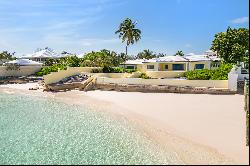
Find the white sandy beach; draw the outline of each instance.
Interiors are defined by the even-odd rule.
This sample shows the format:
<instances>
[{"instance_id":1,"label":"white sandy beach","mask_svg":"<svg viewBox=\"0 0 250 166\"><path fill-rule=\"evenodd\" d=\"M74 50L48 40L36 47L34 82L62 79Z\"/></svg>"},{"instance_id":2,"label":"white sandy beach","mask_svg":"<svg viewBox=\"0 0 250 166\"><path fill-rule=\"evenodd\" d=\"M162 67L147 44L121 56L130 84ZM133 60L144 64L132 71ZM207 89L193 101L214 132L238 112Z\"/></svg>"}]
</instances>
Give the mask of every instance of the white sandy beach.
<instances>
[{"instance_id":1,"label":"white sandy beach","mask_svg":"<svg viewBox=\"0 0 250 166\"><path fill-rule=\"evenodd\" d=\"M77 104L86 104L95 107L99 105L110 109L111 108L120 115L128 117L128 119L133 120L150 128L149 134L160 143L170 146L182 155L182 159L188 164L192 164L192 160L196 164L209 164L218 163L223 164L224 159L232 159L234 162L230 160L224 163L249 164L249 148L245 146L245 133L246 129L245 122L244 101L242 95L217 95L195 94L148 93L130 92L96 91L83 92L77 91L54 93L44 92L40 89L36 91L29 91L29 93L40 93L47 94L56 98ZM1 85L0 90L9 91L5 89L27 90L31 87L33 88L39 85L36 83L32 83L24 85L22 84L5 85ZM214 159L215 162L209 161Z\"/></svg>"}]
</instances>

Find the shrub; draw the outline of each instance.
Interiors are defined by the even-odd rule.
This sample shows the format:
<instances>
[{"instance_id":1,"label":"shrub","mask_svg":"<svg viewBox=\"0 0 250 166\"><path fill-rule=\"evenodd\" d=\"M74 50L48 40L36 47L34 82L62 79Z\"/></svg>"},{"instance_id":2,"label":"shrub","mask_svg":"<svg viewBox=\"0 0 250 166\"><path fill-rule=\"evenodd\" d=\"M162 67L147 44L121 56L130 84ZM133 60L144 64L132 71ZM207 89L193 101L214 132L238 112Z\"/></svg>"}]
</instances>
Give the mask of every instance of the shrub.
<instances>
[{"instance_id":1,"label":"shrub","mask_svg":"<svg viewBox=\"0 0 250 166\"><path fill-rule=\"evenodd\" d=\"M151 77L147 76L147 74L146 73L142 73L139 77L139 78L146 79L151 79Z\"/></svg>"},{"instance_id":2,"label":"shrub","mask_svg":"<svg viewBox=\"0 0 250 166\"><path fill-rule=\"evenodd\" d=\"M222 64L220 67L214 70L203 69L203 70L188 71L184 73L184 76L189 80L227 80L228 78L228 74L231 70L233 66L232 64Z\"/></svg>"},{"instance_id":3,"label":"shrub","mask_svg":"<svg viewBox=\"0 0 250 166\"><path fill-rule=\"evenodd\" d=\"M219 68L215 69L212 75L211 74L211 79L214 80L227 80L228 78L228 74L231 70L233 66L232 64L222 64Z\"/></svg>"},{"instance_id":4,"label":"shrub","mask_svg":"<svg viewBox=\"0 0 250 166\"><path fill-rule=\"evenodd\" d=\"M103 71L103 69L102 68L98 68L96 69L92 69L92 73L102 73Z\"/></svg>"},{"instance_id":5,"label":"shrub","mask_svg":"<svg viewBox=\"0 0 250 166\"><path fill-rule=\"evenodd\" d=\"M211 70L204 69L202 70L188 71L184 73L184 76L189 80L209 80L211 78L211 74L212 74Z\"/></svg>"},{"instance_id":6,"label":"shrub","mask_svg":"<svg viewBox=\"0 0 250 166\"><path fill-rule=\"evenodd\" d=\"M41 71L37 72L36 74L37 76L41 76L49 74L52 72L57 72L59 68L61 70L66 70L67 68L67 66L66 65L58 64L54 64L54 65L47 67L42 68Z\"/></svg>"},{"instance_id":7,"label":"shrub","mask_svg":"<svg viewBox=\"0 0 250 166\"><path fill-rule=\"evenodd\" d=\"M115 68L111 68L111 73L124 73L125 71L125 69L124 68L114 67Z\"/></svg>"},{"instance_id":8,"label":"shrub","mask_svg":"<svg viewBox=\"0 0 250 166\"><path fill-rule=\"evenodd\" d=\"M125 69L125 72L130 73L136 72L138 70L134 69Z\"/></svg>"}]
</instances>

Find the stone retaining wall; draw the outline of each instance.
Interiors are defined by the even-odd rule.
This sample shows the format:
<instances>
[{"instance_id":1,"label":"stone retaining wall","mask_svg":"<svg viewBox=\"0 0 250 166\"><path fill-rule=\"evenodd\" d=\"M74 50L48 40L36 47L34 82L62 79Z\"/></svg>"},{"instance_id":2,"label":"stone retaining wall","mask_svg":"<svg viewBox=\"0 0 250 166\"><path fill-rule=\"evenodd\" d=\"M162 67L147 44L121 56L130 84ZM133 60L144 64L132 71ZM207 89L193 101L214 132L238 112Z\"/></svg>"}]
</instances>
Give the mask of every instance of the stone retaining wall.
<instances>
[{"instance_id":1,"label":"stone retaining wall","mask_svg":"<svg viewBox=\"0 0 250 166\"><path fill-rule=\"evenodd\" d=\"M158 85L141 85L123 84L94 84L93 90L115 91L131 92L135 92L154 93L178 93L205 94L234 94L237 92L233 91L228 90L230 89L210 88L198 87L182 86L178 86Z\"/></svg>"}]
</instances>

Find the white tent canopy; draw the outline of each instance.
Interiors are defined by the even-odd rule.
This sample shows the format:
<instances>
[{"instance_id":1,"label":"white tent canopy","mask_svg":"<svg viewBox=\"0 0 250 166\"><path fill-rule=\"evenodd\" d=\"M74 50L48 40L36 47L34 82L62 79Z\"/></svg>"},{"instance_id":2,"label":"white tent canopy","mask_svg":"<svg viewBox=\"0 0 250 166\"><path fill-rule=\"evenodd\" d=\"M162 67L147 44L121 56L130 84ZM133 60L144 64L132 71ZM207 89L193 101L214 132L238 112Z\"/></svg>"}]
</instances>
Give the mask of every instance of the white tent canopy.
<instances>
[{"instance_id":1,"label":"white tent canopy","mask_svg":"<svg viewBox=\"0 0 250 166\"><path fill-rule=\"evenodd\" d=\"M4 63L7 64L16 64L22 66L35 66L42 65L42 63L37 62L27 59L18 59L16 60L11 61Z\"/></svg>"}]
</instances>

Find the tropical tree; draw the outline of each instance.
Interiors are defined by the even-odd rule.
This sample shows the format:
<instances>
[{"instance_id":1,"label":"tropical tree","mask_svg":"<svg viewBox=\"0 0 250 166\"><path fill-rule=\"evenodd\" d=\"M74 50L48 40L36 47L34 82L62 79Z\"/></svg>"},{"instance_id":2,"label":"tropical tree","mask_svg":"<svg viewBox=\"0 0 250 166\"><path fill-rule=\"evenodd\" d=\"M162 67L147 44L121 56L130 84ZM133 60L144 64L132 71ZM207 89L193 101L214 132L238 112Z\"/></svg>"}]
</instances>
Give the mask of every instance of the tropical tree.
<instances>
[{"instance_id":1,"label":"tropical tree","mask_svg":"<svg viewBox=\"0 0 250 166\"><path fill-rule=\"evenodd\" d=\"M63 64L70 67L79 67L82 61L81 58L80 58L75 55L73 56L65 57L61 58L59 63L62 64Z\"/></svg>"},{"instance_id":2,"label":"tropical tree","mask_svg":"<svg viewBox=\"0 0 250 166\"><path fill-rule=\"evenodd\" d=\"M82 66L98 67L102 67L106 66L113 67L118 66L122 61L120 57L118 56L116 52L104 49L102 50L97 52L91 51L93 52L88 53L83 57L83 61L81 63Z\"/></svg>"},{"instance_id":3,"label":"tropical tree","mask_svg":"<svg viewBox=\"0 0 250 166\"><path fill-rule=\"evenodd\" d=\"M137 57L135 58L140 59L151 59L157 57L155 53L154 55L154 52L149 50L149 49L145 50L141 51L143 52L138 53Z\"/></svg>"},{"instance_id":4,"label":"tropical tree","mask_svg":"<svg viewBox=\"0 0 250 166\"><path fill-rule=\"evenodd\" d=\"M216 51L219 57L223 59L224 62L229 63L233 63L235 64L241 62L245 62L246 64L250 63L248 61L249 57L248 59L249 52L248 54L249 46L249 30L245 28L233 29L229 27L228 28L226 32L222 32L215 34L215 37L212 43L212 45L211 50Z\"/></svg>"},{"instance_id":5,"label":"tropical tree","mask_svg":"<svg viewBox=\"0 0 250 166\"><path fill-rule=\"evenodd\" d=\"M119 39L120 37L122 41L123 42L121 43L126 42L126 46L125 59L126 61L127 52L128 52L127 50L129 45L133 45L134 43L139 41L141 38L141 30L137 29L136 26L137 23L132 21L131 19L127 18L120 24L120 25L118 30L114 33L117 34L119 34Z\"/></svg>"},{"instance_id":6,"label":"tropical tree","mask_svg":"<svg viewBox=\"0 0 250 166\"><path fill-rule=\"evenodd\" d=\"M183 51L176 51L178 52L174 55L176 56L176 55L180 56L184 56L184 55Z\"/></svg>"},{"instance_id":7,"label":"tropical tree","mask_svg":"<svg viewBox=\"0 0 250 166\"><path fill-rule=\"evenodd\" d=\"M163 53L159 53L157 56L157 58L166 56L167 55Z\"/></svg>"},{"instance_id":8,"label":"tropical tree","mask_svg":"<svg viewBox=\"0 0 250 166\"><path fill-rule=\"evenodd\" d=\"M57 64L61 61L59 59L49 58L51 59L47 59L45 62L45 66L51 66L55 64Z\"/></svg>"},{"instance_id":9,"label":"tropical tree","mask_svg":"<svg viewBox=\"0 0 250 166\"><path fill-rule=\"evenodd\" d=\"M4 51L0 53L0 62L4 62L4 60L12 60L16 59L14 56L15 52L13 53L9 53L8 51Z\"/></svg>"}]
</instances>

